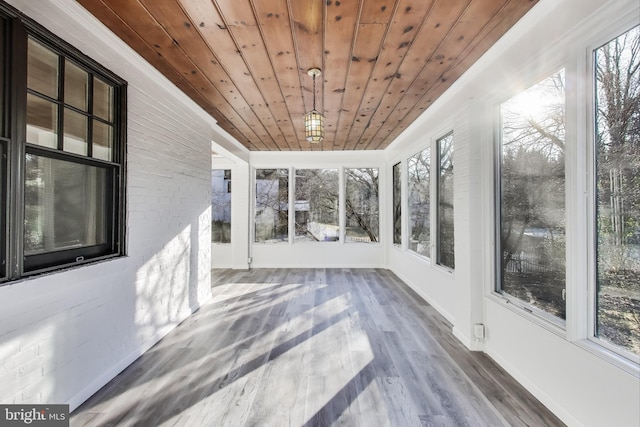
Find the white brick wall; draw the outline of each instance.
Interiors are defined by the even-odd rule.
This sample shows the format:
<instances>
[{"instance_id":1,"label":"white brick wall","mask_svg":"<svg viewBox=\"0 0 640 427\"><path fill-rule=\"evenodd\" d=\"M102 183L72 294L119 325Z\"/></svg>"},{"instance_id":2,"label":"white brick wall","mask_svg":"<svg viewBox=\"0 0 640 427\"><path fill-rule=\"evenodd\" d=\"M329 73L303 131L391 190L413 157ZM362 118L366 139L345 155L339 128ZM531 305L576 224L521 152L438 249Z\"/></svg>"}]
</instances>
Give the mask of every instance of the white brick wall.
<instances>
[{"instance_id":1,"label":"white brick wall","mask_svg":"<svg viewBox=\"0 0 640 427\"><path fill-rule=\"evenodd\" d=\"M11 0L11 4L128 81L127 257L12 283L0 288L0 403L70 403L73 409L156 342L193 311L210 298L210 166L211 136L216 133L214 121L198 108L73 1L35 2L28 0Z\"/></svg>"}]
</instances>

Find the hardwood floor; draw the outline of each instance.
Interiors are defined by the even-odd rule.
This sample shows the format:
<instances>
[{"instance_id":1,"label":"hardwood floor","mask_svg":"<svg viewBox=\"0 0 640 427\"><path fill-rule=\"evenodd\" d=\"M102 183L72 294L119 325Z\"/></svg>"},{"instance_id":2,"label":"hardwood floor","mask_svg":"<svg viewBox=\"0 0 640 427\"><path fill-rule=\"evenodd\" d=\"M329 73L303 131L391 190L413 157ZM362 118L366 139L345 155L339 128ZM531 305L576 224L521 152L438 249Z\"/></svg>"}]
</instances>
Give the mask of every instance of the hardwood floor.
<instances>
[{"instance_id":1,"label":"hardwood floor","mask_svg":"<svg viewBox=\"0 0 640 427\"><path fill-rule=\"evenodd\" d=\"M484 354L467 351L452 335L448 322L390 271L375 269L258 269L249 271L213 270L213 292L215 297L76 410L71 417L71 426L333 426L557 426L564 425L528 392Z\"/></svg>"}]
</instances>

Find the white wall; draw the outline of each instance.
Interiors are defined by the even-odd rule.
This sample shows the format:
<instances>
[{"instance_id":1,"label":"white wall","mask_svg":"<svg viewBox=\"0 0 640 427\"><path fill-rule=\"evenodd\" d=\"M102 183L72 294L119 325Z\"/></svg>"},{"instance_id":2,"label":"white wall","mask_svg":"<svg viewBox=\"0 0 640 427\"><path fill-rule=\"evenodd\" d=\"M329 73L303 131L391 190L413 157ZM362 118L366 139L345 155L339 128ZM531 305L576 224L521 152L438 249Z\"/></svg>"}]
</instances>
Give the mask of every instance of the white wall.
<instances>
[{"instance_id":1,"label":"white wall","mask_svg":"<svg viewBox=\"0 0 640 427\"><path fill-rule=\"evenodd\" d=\"M247 162L234 156L221 157L216 155L212 160L212 169L231 169L231 243L211 243L211 262L212 268L222 268L245 269L249 267L248 261L249 253L249 195L249 166Z\"/></svg>"},{"instance_id":2,"label":"white wall","mask_svg":"<svg viewBox=\"0 0 640 427\"><path fill-rule=\"evenodd\" d=\"M107 261L11 283L0 288L0 403L69 403L72 409L81 403L210 298L210 151L213 136L228 150L242 154L243 150L232 145L212 119L75 2L71 0L46 1L10 0L9 3L123 78L128 81L127 257Z\"/></svg>"},{"instance_id":3,"label":"white wall","mask_svg":"<svg viewBox=\"0 0 640 427\"><path fill-rule=\"evenodd\" d=\"M387 265L448 318L456 336L469 347L484 350L570 426L640 426L640 374L638 366L588 340L584 305L587 273L584 231L587 225L583 198L586 136L587 102L584 93L587 57L592 48L616 36L640 20L639 2L632 0L542 0L466 74L387 149L387 169L425 147L448 130L454 130L455 221L456 269L450 274L401 248L389 244ZM569 296L567 311L577 313L574 319L567 319L567 329L552 326L523 310L518 311L493 294L494 238L494 155L495 106L562 67L567 69L567 152L571 155L567 169L568 194L567 205L569 250L567 291ZM475 342L472 331L473 323L485 323L487 336L483 342ZM391 183L385 186L391 192Z\"/></svg>"}]
</instances>

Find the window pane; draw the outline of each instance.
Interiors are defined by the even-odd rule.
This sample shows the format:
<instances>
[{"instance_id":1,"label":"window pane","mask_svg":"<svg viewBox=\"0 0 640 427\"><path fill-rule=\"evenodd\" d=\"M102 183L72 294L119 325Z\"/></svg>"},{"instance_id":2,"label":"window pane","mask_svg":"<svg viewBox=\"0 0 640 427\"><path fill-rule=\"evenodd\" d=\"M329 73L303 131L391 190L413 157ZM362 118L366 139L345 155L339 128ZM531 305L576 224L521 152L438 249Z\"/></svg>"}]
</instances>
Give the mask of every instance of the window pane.
<instances>
[{"instance_id":1,"label":"window pane","mask_svg":"<svg viewBox=\"0 0 640 427\"><path fill-rule=\"evenodd\" d=\"M454 234L454 212L453 189L454 170L453 169L453 133L437 140L439 159L438 190L438 264L453 268L455 267Z\"/></svg>"},{"instance_id":2,"label":"window pane","mask_svg":"<svg viewBox=\"0 0 640 427\"><path fill-rule=\"evenodd\" d=\"M65 61L65 75L64 100L65 104L75 107L84 111L87 111L88 97L88 73L76 65L69 61Z\"/></svg>"},{"instance_id":3,"label":"window pane","mask_svg":"<svg viewBox=\"0 0 640 427\"><path fill-rule=\"evenodd\" d=\"M110 122L113 122L113 87L98 78L94 78L93 103L93 113L94 115Z\"/></svg>"},{"instance_id":4,"label":"window pane","mask_svg":"<svg viewBox=\"0 0 640 427\"><path fill-rule=\"evenodd\" d=\"M401 218L401 204L402 206L401 193L402 186L401 177L401 163L398 163L393 166L393 196L393 244L401 245L402 241L401 237L402 233Z\"/></svg>"},{"instance_id":5,"label":"window pane","mask_svg":"<svg viewBox=\"0 0 640 427\"><path fill-rule=\"evenodd\" d=\"M63 144L64 150L68 152L83 155L88 155L87 132L87 124L88 120L86 116L71 110L65 108L64 115L64 139Z\"/></svg>"},{"instance_id":6,"label":"window pane","mask_svg":"<svg viewBox=\"0 0 640 427\"><path fill-rule=\"evenodd\" d=\"M94 119L93 122L93 130L92 157L108 161L112 161L113 135L113 126L106 124Z\"/></svg>"},{"instance_id":7,"label":"window pane","mask_svg":"<svg viewBox=\"0 0 640 427\"><path fill-rule=\"evenodd\" d=\"M302 169L296 171L295 184L295 241L339 241L338 207L339 177L337 169Z\"/></svg>"},{"instance_id":8,"label":"window pane","mask_svg":"<svg viewBox=\"0 0 640 427\"><path fill-rule=\"evenodd\" d=\"M25 220L24 251L26 256L60 250L107 243L106 228L110 206L107 194L107 170L86 165L48 158L27 153L26 157L25 182Z\"/></svg>"},{"instance_id":9,"label":"window pane","mask_svg":"<svg viewBox=\"0 0 640 427\"><path fill-rule=\"evenodd\" d=\"M409 243L409 249L423 256L430 257L430 151L428 148L408 158L408 185L409 191L408 198L409 220L409 232L410 236Z\"/></svg>"},{"instance_id":10,"label":"window pane","mask_svg":"<svg viewBox=\"0 0 640 427\"><path fill-rule=\"evenodd\" d=\"M640 355L640 122L640 29L636 27L595 51L596 73L596 183L597 217L596 223L597 239L597 286L596 335L602 339Z\"/></svg>"},{"instance_id":11,"label":"window pane","mask_svg":"<svg viewBox=\"0 0 640 427\"><path fill-rule=\"evenodd\" d=\"M346 185L345 210L346 208L346 242L378 242L378 215L379 206L378 197L378 169L370 168L364 168L362 169L346 169L345 173Z\"/></svg>"},{"instance_id":12,"label":"window pane","mask_svg":"<svg viewBox=\"0 0 640 427\"><path fill-rule=\"evenodd\" d=\"M277 242L288 241L288 219L289 197L288 184L289 186L289 173L288 169L258 169L256 172L256 178L255 182L256 188L255 242Z\"/></svg>"},{"instance_id":13,"label":"window pane","mask_svg":"<svg viewBox=\"0 0 640 427\"><path fill-rule=\"evenodd\" d=\"M27 84L28 88L55 99L58 99L58 55L29 37L28 46L28 55Z\"/></svg>"},{"instance_id":14,"label":"window pane","mask_svg":"<svg viewBox=\"0 0 640 427\"><path fill-rule=\"evenodd\" d=\"M231 239L231 192L226 190L230 189L231 176L231 170L214 169L212 172L212 242L221 243L230 243Z\"/></svg>"},{"instance_id":15,"label":"window pane","mask_svg":"<svg viewBox=\"0 0 640 427\"><path fill-rule=\"evenodd\" d=\"M57 148L58 144L57 140L58 132L57 121L58 109L57 105L35 95L29 94L27 96L27 142L51 148Z\"/></svg>"},{"instance_id":16,"label":"window pane","mask_svg":"<svg viewBox=\"0 0 640 427\"><path fill-rule=\"evenodd\" d=\"M562 319L566 318L564 295L565 285L565 180L564 137L564 69L512 98L501 106L502 127L500 183L501 188L500 201L500 291Z\"/></svg>"}]
</instances>

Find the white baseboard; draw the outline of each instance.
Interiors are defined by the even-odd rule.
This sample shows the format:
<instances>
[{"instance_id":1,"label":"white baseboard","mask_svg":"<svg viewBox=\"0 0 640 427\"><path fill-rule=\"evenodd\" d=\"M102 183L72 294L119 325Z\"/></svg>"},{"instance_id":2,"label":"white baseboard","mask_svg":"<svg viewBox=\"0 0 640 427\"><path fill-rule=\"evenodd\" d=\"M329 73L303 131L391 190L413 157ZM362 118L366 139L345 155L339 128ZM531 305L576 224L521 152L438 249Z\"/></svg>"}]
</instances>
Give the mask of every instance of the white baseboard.
<instances>
[{"instance_id":1,"label":"white baseboard","mask_svg":"<svg viewBox=\"0 0 640 427\"><path fill-rule=\"evenodd\" d=\"M181 323L206 303L206 300L198 308L180 313L178 320L161 328L150 339L143 343L119 361L106 371L92 380L88 385L79 392L74 395L65 403L69 405L70 412L74 410L98 391L157 343Z\"/></svg>"},{"instance_id":2,"label":"white baseboard","mask_svg":"<svg viewBox=\"0 0 640 427\"><path fill-rule=\"evenodd\" d=\"M503 358L489 346L486 344L484 352L513 377L518 382L540 401L544 405L568 426L573 427L584 427L584 424L577 419L563 408L563 406L558 403L538 387L535 382L531 380L514 367L508 360Z\"/></svg>"}]
</instances>

